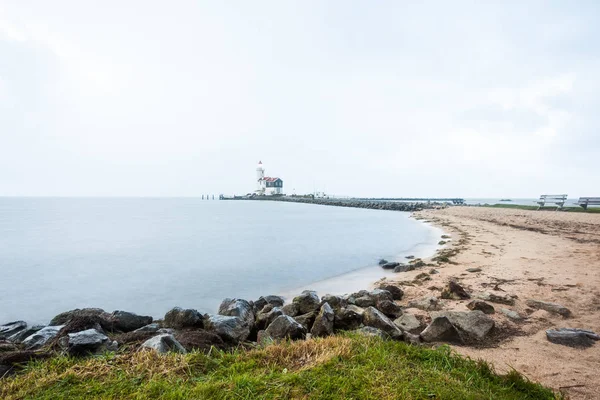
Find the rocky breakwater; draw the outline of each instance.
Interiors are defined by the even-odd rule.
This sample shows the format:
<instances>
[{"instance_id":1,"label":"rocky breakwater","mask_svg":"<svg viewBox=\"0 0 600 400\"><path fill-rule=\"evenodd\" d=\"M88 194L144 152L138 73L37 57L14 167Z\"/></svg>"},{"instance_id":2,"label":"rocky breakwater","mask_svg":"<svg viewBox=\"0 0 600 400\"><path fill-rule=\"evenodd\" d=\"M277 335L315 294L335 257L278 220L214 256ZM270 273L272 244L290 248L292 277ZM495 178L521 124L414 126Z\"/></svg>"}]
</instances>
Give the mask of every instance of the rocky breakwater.
<instances>
[{"instance_id":1,"label":"rocky breakwater","mask_svg":"<svg viewBox=\"0 0 600 400\"><path fill-rule=\"evenodd\" d=\"M304 291L286 305L283 297L269 295L250 301L234 298L224 299L216 314L203 314L194 309L172 308L161 320L155 321L151 317L123 311L106 312L96 308L78 309L59 314L46 326L28 326L23 320L0 325L0 376L6 376L19 370L27 361L63 354L79 357L109 352L154 351L158 353L200 351L208 351L212 348L226 349L241 346L260 346L283 340L308 340L312 338L329 336L341 331L353 331L359 334L406 342L415 345L436 342L445 342L467 344L484 342L494 329L494 321L481 310L465 311L446 311L436 298L402 304L404 292L400 285L382 284L377 289L361 291L341 296L327 295L320 297L313 291ZM410 312L411 308L425 310L428 314Z\"/></svg>"},{"instance_id":2,"label":"rocky breakwater","mask_svg":"<svg viewBox=\"0 0 600 400\"><path fill-rule=\"evenodd\" d=\"M435 202L402 202L359 199L323 199L307 197L283 196L255 196L239 198L240 200L273 201L301 203L333 206L384 210L399 211L407 211L411 212L426 209L444 208L447 204Z\"/></svg>"}]
</instances>

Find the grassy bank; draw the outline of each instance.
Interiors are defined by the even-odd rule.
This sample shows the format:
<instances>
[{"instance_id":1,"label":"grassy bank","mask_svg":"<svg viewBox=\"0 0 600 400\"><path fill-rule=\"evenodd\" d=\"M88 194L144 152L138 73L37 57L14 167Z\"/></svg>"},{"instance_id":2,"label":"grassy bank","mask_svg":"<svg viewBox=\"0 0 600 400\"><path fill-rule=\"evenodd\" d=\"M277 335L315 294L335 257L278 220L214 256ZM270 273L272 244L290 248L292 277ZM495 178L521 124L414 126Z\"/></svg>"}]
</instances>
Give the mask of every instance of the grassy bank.
<instances>
[{"instance_id":1,"label":"grassy bank","mask_svg":"<svg viewBox=\"0 0 600 400\"><path fill-rule=\"evenodd\" d=\"M492 205L484 205L484 207L501 208L517 209L530 210L538 210L538 206L530 205L504 204L496 204ZM585 211L582 207L576 206L578 207L565 207L560 210L560 212L575 212L600 213L600 207L589 207ZM540 208L540 211L555 211L557 206L546 206Z\"/></svg>"},{"instance_id":2,"label":"grassy bank","mask_svg":"<svg viewBox=\"0 0 600 400\"><path fill-rule=\"evenodd\" d=\"M537 384L531 383L516 373L501 376L494 373L487 364L472 361L451 353L447 347L432 350L403 343L351 335L341 335L315 340L286 343L248 351L201 353L158 355L151 352L141 352L84 359L75 359L63 357L31 363L22 374L0 381L0 398L5 399L87 399L91 398L114 399L142 399L149 398L172 399L224 399L291 398L370 399L555 399L553 392Z\"/></svg>"}]
</instances>

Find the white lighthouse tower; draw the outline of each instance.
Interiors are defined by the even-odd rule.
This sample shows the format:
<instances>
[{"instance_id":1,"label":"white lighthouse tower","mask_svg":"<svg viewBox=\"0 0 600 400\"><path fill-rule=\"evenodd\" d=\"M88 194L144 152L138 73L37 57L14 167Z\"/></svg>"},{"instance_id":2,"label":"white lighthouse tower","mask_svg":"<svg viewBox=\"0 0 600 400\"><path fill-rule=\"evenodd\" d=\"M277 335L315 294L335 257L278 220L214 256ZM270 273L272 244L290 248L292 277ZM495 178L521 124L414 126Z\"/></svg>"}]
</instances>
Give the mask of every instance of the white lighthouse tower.
<instances>
[{"instance_id":1,"label":"white lighthouse tower","mask_svg":"<svg viewBox=\"0 0 600 400\"><path fill-rule=\"evenodd\" d=\"M257 194L264 194L265 190L264 175L265 171L263 166L262 161L259 161L256 171L257 179Z\"/></svg>"}]
</instances>

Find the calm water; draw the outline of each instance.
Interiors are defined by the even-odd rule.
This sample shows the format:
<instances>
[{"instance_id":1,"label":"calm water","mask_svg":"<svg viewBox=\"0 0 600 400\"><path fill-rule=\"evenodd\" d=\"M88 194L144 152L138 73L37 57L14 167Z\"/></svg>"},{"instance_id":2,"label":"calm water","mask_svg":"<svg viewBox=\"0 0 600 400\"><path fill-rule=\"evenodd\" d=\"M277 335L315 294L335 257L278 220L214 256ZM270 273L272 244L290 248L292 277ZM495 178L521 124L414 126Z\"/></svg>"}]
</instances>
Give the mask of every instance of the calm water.
<instances>
[{"instance_id":1,"label":"calm water","mask_svg":"<svg viewBox=\"0 0 600 400\"><path fill-rule=\"evenodd\" d=\"M365 288L364 278L377 279L384 274L375 262L381 257L396 259L408 254L433 253L432 245L439 240L440 231L410 218L408 213L273 202L239 201L204 201L197 199L138 199L0 198L0 268L2 280L0 291L0 323L18 319L44 324L59 312L80 307L101 307L108 311L119 309L160 317L173 306L191 307L206 312L214 312L224 297L236 297L254 299L263 294L285 294L314 284L321 290L354 290L357 285Z\"/></svg>"}]
</instances>

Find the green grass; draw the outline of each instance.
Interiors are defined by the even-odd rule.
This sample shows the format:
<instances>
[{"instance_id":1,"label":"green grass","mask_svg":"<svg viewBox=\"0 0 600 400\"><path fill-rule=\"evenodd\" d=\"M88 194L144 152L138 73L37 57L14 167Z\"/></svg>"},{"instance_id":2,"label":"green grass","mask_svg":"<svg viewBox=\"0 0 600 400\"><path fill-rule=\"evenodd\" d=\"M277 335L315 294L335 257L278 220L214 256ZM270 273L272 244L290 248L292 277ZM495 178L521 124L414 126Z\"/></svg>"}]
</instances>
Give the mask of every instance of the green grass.
<instances>
[{"instance_id":1,"label":"green grass","mask_svg":"<svg viewBox=\"0 0 600 400\"><path fill-rule=\"evenodd\" d=\"M249 351L222 352L216 351L209 355L201 353L158 355L148 351L122 355L109 354L101 357L82 359L62 357L32 363L20 374L0 381L0 399L148 399L247 399L314 398L339 399L554 399L559 397L550 390L529 381L515 372L499 376L485 363L463 358L455 354L446 346L433 350L375 338L367 338L350 334L315 340L279 344Z\"/></svg>"},{"instance_id":2,"label":"green grass","mask_svg":"<svg viewBox=\"0 0 600 400\"><path fill-rule=\"evenodd\" d=\"M504 204L497 204L491 205L487 204L483 207L502 208L516 209L531 210L538 210L538 206L530 205ZM588 207L587 211L581 207L577 206L578 207L565 207L559 210L562 212L576 212L600 213L600 207ZM545 206L540 208L540 211L555 211L557 206Z\"/></svg>"}]
</instances>

